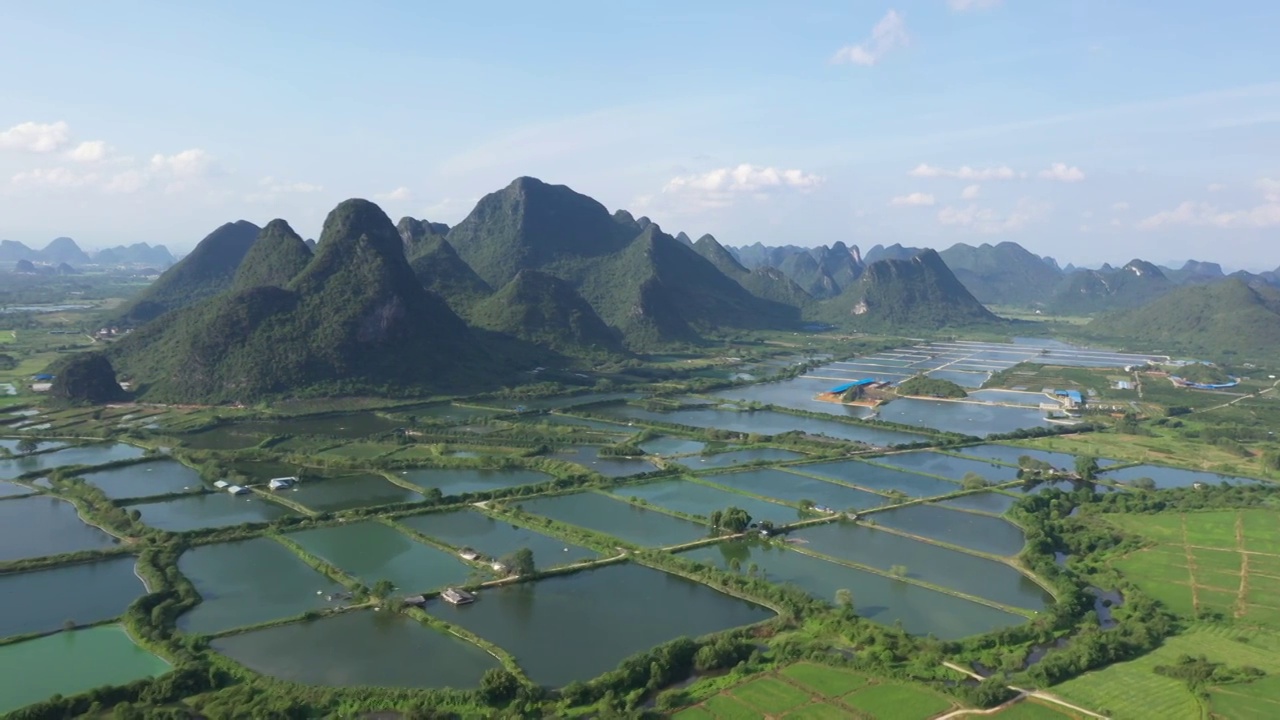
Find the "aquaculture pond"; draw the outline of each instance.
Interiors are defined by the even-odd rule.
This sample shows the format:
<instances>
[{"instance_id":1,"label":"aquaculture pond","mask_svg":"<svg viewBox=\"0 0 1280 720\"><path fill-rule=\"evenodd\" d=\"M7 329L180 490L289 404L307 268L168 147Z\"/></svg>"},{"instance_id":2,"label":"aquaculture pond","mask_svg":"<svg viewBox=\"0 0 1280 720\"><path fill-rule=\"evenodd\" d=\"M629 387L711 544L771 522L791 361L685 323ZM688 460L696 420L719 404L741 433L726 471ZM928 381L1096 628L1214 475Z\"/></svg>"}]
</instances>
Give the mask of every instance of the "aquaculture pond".
<instances>
[{"instance_id":1,"label":"aquaculture pond","mask_svg":"<svg viewBox=\"0 0 1280 720\"><path fill-rule=\"evenodd\" d=\"M803 529L789 535L804 542L803 547L829 556L886 571L898 566L906 569L906 577L1010 606L1039 611L1052 602L1052 596L1036 583L1007 564L849 522L836 522Z\"/></svg>"},{"instance_id":2,"label":"aquaculture pond","mask_svg":"<svg viewBox=\"0 0 1280 720\"><path fill-rule=\"evenodd\" d=\"M101 489L109 499L138 498L200 489L204 487L198 472L175 460L160 460L82 474L85 481Z\"/></svg>"},{"instance_id":3,"label":"aquaculture pond","mask_svg":"<svg viewBox=\"0 0 1280 720\"><path fill-rule=\"evenodd\" d=\"M1151 478L1158 489L1188 487L1198 482L1208 485L1218 485L1224 482L1233 484L1256 482L1252 479L1156 465L1139 465L1106 472L1100 475L1099 479L1105 479L1127 484L1142 478Z\"/></svg>"},{"instance_id":4,"label":"aquaculture pond","mask_svg":"<svg viewBox=\"0 0 1280 720\"><path fill-rule=\"evenodd\" d=\"M433 488L439 489L444 496L458 496L463 494L485 492L510 487L542 483L554 478L538 471L522 469L427 468L399 471L398 476L405 481L426 490Z\"/></svg>"},{"instance_id":5,"label":"aquaculture pond","mask_svg":"<svg viewBox=\"0 0 1280 720\"><path fill-rule=\"evenodd\" d=\"M811 501L817 505L843 511L851 508L861 510L888 504L888 498L872 493L794 473L765 468L739 471L704 477L704 481L722 485L757 495L774 498L796 504L806 500Z\"/></svg>"},{"instance_id":6,"label":"aquaculture pond","mask_svg":"<svg viewBox=\"0 0 1280 720\"><path fill-rule=\"evenodd\" d=\"M974 371L956 366L943 370L932 370L926 374L931 378L949 381L965 388L979 388L990 378L990 373L983 371Z\"/></svg>"},{"instance_id":7,"label":"aquaculture pond","mask_svg":"<svg viewBox=\"0 0 1280 720\"><path fill-rule=\"evenodd\" d=\"M664 547L693 541L709 534L706 526L651 510L646 510L599 493L583 492L567 495L533 498L516 502L524 511L606 534L637 545Z\"/></svg>"},{"instance_id":8,"label":"aquaculture pond","mask_svg":"<svg viewBox=\"0 0 1280 720\"><path fill-rule=\"evenodd\" d=\"M1001 492L991 491L972 493L945 500L936 501L936 504L948 507L1000 515L1007 511L1016 503L1018 498Z\"/></svg>"},{"instance_id":9,"label":"aquaculture pond","mask_svg":"<svg viewBox=\"0 0 1280 720\"><path fill-rule=\"evenodd\" d=\"M1001 518L965 512L932 505L914 505L880 511L868 516L877 525L944 542L961 547L996 555L1015 556L1021 551L1025 543L1025 537L1021 528Z\"/></svg>"},{"instance_id":10,"label":"aquaculture pond","mask_svg":"<svg viewBox=\"0 0 1280 720\"><path fill-rule=\"evenodd\" d=\"M640 444L641 448L651 455L668 456L685 455L699 453L706 447L706 443L690 439L672 436L662 436L645 441Z\"/></svg>"},{"instance_id":11,"label":"aquaculture pond","mask_svg":"<svg viewBox=\"0 0 1280 720\"><path fill-rule=\"evenodd\" d=\"M419 542L408 535L378 521L364 521L291 533L286 536L311 553L322 558L370 586L381 580L389 580L403 594L414 594L464 582L474 569L453 554Z\"/></svg>"},{"instance_id":12,"label":"aquaculture pond","mask_svg":"<svg viewBox=\"0 0 1280 720\"><path fill-rule=\"evenodd\" d=\"M4 692L0 692L0 715L46 699L56 694L71 696L105 685L124 685L143 678L159 676L169 671L170 664L136 645L118 624L58 633L0 647L0 676L3 680Z\"/></svg>"},{"instance_id":13,"label":"aquaculture pond","mask_svg":"<svg viewBox=\"0 0 1280 720\"><path fill-rule=\"evenodd\" d=\"M145 453L142 448L122 443L70 447L52 452L21 456L8 459L0 459L0 479L11 479L29 473L76 465L98 465L141 457Z\"/></svg>"},{"instance_id":14,"label":"aquaculture pond","mask_svg":"<svg viewBox=\"0 0 1280 720\"><path fill-rule=\"evenodd\" d=\"M534 583L522 583L483 590L473 604L456 607L434 600L428 611L450 623L457 624L512 653L534 683L558 688L573 681L584 681L616 667L621 660L633 654L681 636L695 637L772 618L772 611L689 580L646 567L627 563L547 578Z\"/></svg>"},{"instance_id":15,"label":"aquaculture pond","mask_svg":"<svg viewBox=\"0 0 1280 720\"><path fill-rule=\"evenodd\" d=\"M928 400L909 398L895 400L878 408L877 419L892 422L981 437L993 434L1006 433L1025 428L1048 426L1042 412L1037 409L991 405L980 403Z\"/></svg>"},{"instance_id":16,"label":"aquaculture pond","mask_svg":"<svg viewBox=\"0 0 1280 720\"><path fill-rule=\"evenodd\" d=\"M320 480L305 480L286 490L275 491L287 498L317 512L331 512L382 505L420 501L424 499L421 494L395 484L380 475L372 473L358 473L349 475L328 478Z\"/></svg>"},{"instance_id":17,"label":"aquaculture pond","mask_svg":"<svg viewBox=\"0 0 1280 720\"><path fill-rule=\"evenodd\" d=\"M536 567L548 568L594 559L598 555L593 551L541 533L497 519L472 508L440 513L431 513L397 518L398 523L439 541L458 548L469 547L488 557L501 558L523 548L532 550Z\"/></svg>"},{"instance_id":18,"label":"aquaculture pond","mask_svg":"<svg viewBox=\"0 0 1280 720\"><path fill-rule=\"evenodd\" d=\"M773 448L755 448L743 450L734 450L714 454L693 456L677 459L676 461L695 471L718 469L763 462L781 462L800 459L806 457L801 453Z\"/></svg>"},{"instance_id":19,"label":"aquaculture pond","mask_svg":"<svg viewBox=\"0 0 1280 720\"><path fill-rule=\"evenodd\" d=\"M957 449L956 452L967 456L999 462L1018 467L1021 456L1027 456L1045 462L1058 469L1067 470L1073 470L1075 466L1076 456L1070 454L1006 445L989 444ZM1103 458L1097 458L1098 464L1103 467L1115 464L1119 461Z\"/></svg>"},{"instance_id":20,"label":"aquaculture pond","mask_svg":"<svg viewBox=\"0 0 1280 720\"><path fill-rule=\"evenodd\" d=\"M959 481L968 473L974 473L993 483L1007 482L1017 479L1018 468L963 458L931 451L894 454L875 458L874 462L916 472Z\"/></svg>"},{"instance_id":21,"label":"aquaculture pond","mask_svg":"<svg viewBox=\"0 0 1280 720\"><path fill-rule=\"evenodd\" d=\"M803 465L795 471L858 486L879 492L899 491L911 497L931 497L954 493L963 489L959 484L917 474L854 460Z\"/></svg>"},{"instance_id":22,"label":"aquaculture pond","mask_svg":"<svg viewBox=\"0 0 1280 720\"><path fill-rule=\"evenodd\" d=\"M80 519L74 504L57 498L42 496L0 500L0 562L89 550L103 549L115 545L118 541L103 530L85 523Z\"/></svg>"},{"instance_id":23,"label":"aquaculture pond","mask_svg":"<svg viewBox=\"0 0 1280 720\"><path fill-rule=\"evenodd\" d=\"M931 589L842 565L769 544L742 540L727 542L695 549L682 554L686 558L731 571L748 572L753 563L766 580L778 584L792 583L817 598L833 605L839 589L848 589L852 593L856 612L862 617L887 625L900 621L907 632L918 635L932 634L943 640L957 639L1019 624L1026 621L1024 617Z\"/></svg>"},{"instance_id":24,"label":"aquaculture pond","mask_svg":"<svg viewBox=\"0 0 1280 720\"><path fill-rule=\"evenodd\" d=\"M248 540L199 546L183 553L178 562L179 571L192 582L201 597L201 602L178 618L178 628L193 633L212 633L298 615L307 611L332 607L335 603L329 598L345 589L309 566L282 544L268 538L256 538Z\"/></svg>"},{"instance_id":25,"label":"aquaculture pond","mask_svg":"<svg viewBox=\"0 0 1280 720\"><path fill-rule=\"evenodd\" d=\"M295 682L332 687L367 686L428 688L475 688L485 671L500 666L497 660L479 647L446 633L433 630L399 613L365 610L347 612L317 620L286 624L212 640L213 649L260 673Z\"/></svg>"},{"instance_id":26,"label":"aquaculture pond","mask_svg":"<svg viewBox=\"0 0 1280 720\"><path fill-rule=\"evenodd\" d=\"M616 423L559 414L539 414L535 415L521 416L518 421L523 424L568 426L594 430L616 436L624 436L630 434L631 430L624 425Z\"/></svg>"},{"instance_id":27,"label":"aquaculture pond","mask_svg":"<svg viewBox=\"0 0 1280 720\"><path fill-rule=\"evenodd\" d=\"M0 498L12 497L34 493L32 489L16 483L0 481Z\"/></svg>"},{"instance_id":28,"label":"aquaculture pond","mask_svg":"<svg viewBox=\"0 0 1280 720\"><path fill-rule=\"evenodd\" d=\"M134 574L135 557L128 555L92 562L26 572L0 575L0 638L38 632L58 631L69 621L77 625L89 625L121 615L131 602L146 591L143 582Z\"/></svg>"},{"instance_id":29,"label":"aquaculture pond","mask_svg":"<svg viewBox=\"0 0 1280 720\"><path fill-rule=\"evenodd\" d=\"M7 449L16 456L21 454L19 448L23 440L15 438L0 438L0 447ZM64 447L68 444L62 441L38 440L38 446L36 451L48 451Z\"/></svg>"},{"instance_id":30,"label":"aquaculture pond","mask_svg":"<svg viewBox=\"0 0 1280 720\"><path fill-rule=\"evenodd\" d=\"M489 408L444 403L442 404L419 405L397 408L392 411L397 416L422 422L433 422L449 424L458 424L471 422L499 414L500 410Z\"/></svg>"},{"instance_id":31,"label":"aquaculture pond","mask_svg":"<svg viewBox=\"0 0 1280 720\"><path fill-rule=\"evenodd\" d=\"M152 502L146 502L125 506L140 511L142 523L152 527L172 532L182 532L199 529L224 527L246 523L266 523L279 518L297 513L277 503L251 494L236 496L223 492L212 492Z\"/></svg>"},{"instance_id":32,"label":"aquaculture pond","mask_svg":"<svg viewBox=\"0 0 1280 720\"><path fill-rule=\"evenodd\" d=\"M603 402L634 399L639 397L639 393L629 392L617 392L615 393L599 393L575 395L566 395L538 398L523 399L519 398L497 398L479 399L472 401L478 405L508 410L533 411L550 410Z\"/></svg>"},{"instance_id":33,"label":"aquaculture pond","mask_svg":"<svg viewBox=\"0 0 1280 720\"><path fill-rule=\"evenodd\" d=\"M859 419L869 416L872 412L871 408L821 401L814 398L820 393L824 393L840 381L828 378L801 377L787 380L761 383L731 388L713 393L714 397L741 402L758 402L781 407Z\"/></svg>"},{"instance_id":34,"label":"aquaculture pond","mask_svg":"<svg viewBox=\"0 0 1280 720\"><path fill-rule=\"evenodd\" d=\"M1038 409L1041 402L1050 402L1049 398L1042 393L999 389L976 390L968 393L968 399L977 401L1026 407Z\"/></svg>"},{"instance_id":35,"label":"aquaculture pond","mask_svg":"<svg viewBox=\"0 0 1280 720\"><path fill-rule=\"evenodd\" d=\"M763 520L779 525L786 524L812 516L795 508L704 485L689 480L665 480L659 482L614 488L612 492L621 498L637 498L651 505L695 516L709 517L713 511L736 507L746 510L754 523Z\"/></svg>"},{"instance_id":36,"label":"aquaculture pond","mask_svg":"<svg viewBox=\"0 0 1280 720\"><path fill-rule=\"evenodd\" d=\"M653 471L657 467L647 459L624 457L603 457L599 456L600 446L585 445L558 450L547 457L561 461L575 463L607 477L624 477Z\"/></svg>"},{"instance_id":37,"label":"aquaculture pond","mask_svg":"<svg viewBox=\"0 0 1280 720\"><path fill-rule=\"evenodd\" d=\"M796 431L882 446L918 442L927 438L909 433L841 422L768 411L743 411L708 408L694 408L665 413L651 411L635 405L614 405L592 408L593 413L642 421L650 421L765 435L772 435Z\"/></svg>"}]
</instances>

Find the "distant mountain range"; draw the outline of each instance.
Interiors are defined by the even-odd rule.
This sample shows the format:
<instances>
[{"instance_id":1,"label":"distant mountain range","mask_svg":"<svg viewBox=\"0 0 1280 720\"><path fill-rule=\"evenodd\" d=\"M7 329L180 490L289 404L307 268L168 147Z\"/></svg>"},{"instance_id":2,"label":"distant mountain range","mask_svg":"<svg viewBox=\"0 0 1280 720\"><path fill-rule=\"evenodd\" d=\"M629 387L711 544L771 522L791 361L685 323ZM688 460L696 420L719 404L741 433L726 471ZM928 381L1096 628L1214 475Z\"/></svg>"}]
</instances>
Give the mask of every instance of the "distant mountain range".
<instances>
[{"instance_id":1,"label":"distant mountain range","mask_svg":"<svg viewBox=\"0 0 1280 720\"><path fill-rule=\"evenodd\" d=\"M18 241L0 240L0 266L10 266L19 261L54 266L65 264L77 269L88 267L110 267L143 266L165 268L176 262L173 256L164 245L151 246L146 243L142 243L99 250L91 254L84 252L72 238L58 236L42 249L36 250Z\"/></svg>"},{"instance_id":2,"label":"distant mountain range","mask_svg":"<svg viewBox=\"0 0 1280 720\"><path fill-rule=\"evenodd\" d=\"M972 327L1010 333L1010 322L994 315L985 304L1042 308L1050 312L1101 315L1092 326L1102 333L1125 333L1129 321L1153 333L1198 303L1224 308L1232 302L1250 302L1249 326L1265 322L1272 306L1274 274L1229 278L1213 263L1191 262L1173 272L1137 259L1120 268L1066 269L1013 243L933 249L875 245L864 255L857 246L727 248L712 236L669 235L648 218L608 210L594 199L563 186L523 177L483 198L456 227L409 217L394 225L376 205L362 200L345 201L330 213L318 243L304 240L281 218L261 227L243 220L220 226L110 319L138 331L110 348L110 359L147 397L197 402L240 400L295 393L436 392L493 382L538 365L586 366L644 351L705 342L740 330L791 329L818 322L849 331L917 333ZM1158 317L1130 321L1121 312L1148 310Z\"/></svg>"}]
</instances>

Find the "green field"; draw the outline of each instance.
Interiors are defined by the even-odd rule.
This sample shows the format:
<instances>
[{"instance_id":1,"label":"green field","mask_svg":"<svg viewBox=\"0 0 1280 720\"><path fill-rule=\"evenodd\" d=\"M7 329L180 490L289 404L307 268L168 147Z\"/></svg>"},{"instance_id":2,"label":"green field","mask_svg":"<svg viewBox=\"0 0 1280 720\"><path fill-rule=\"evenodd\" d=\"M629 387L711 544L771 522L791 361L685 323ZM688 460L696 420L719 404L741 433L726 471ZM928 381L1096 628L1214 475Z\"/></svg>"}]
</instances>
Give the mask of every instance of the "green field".
<instances>
[{"instance_id":1,"label":"green field","mask_svg":"<svg viewBox=\"0 0 1280 720\"><path fill-rule=\"evenodd\" d=\"M1156 542L1155 546L1131 554L1112 563L1115 568L1174 613L1187 617L1208 611L1249 623L1280 627L1280 574L1273 574L1280 566L1280 513L1264 509L1149 515L1113 515L1106 518L1112 524Z\"/></svg>"},{"instance_id":2,"label":"green field","mask_svg":"<svg viewBox=\"0 0 1280 720\"><path fill-rule=\"evenodd\" d=\"M1245 685L1237 685L1220 688L1213 688L1210 692L1209 706L1213 714L1225 718L1243 720L1247 718L1273 718L1280 717L1280 677L1268 677Z\"/></svg>"},{"instance_id":3,"label":"green field","mask_svg":"<svg viewBox=\"0 0 1280 720\"><path fill-rule=\"evenodd\" d=\"M1192 720L1204 717L1204 707L1184 682L1155 674L1155 666L1173 664L1182 655L1205 656L1212 661L1234 666L1251 665L1270 673L1280 673L1280 633L1268 630L1241 628L1224 625L1199 624L1182 634L1170 638L1158 649L1135 660L1116 664L1099 671L1091 672L1053 687L1052 692L1073 703L1120 720L1158 718L1162 720ZM1256 684L1229 686L1222 691L1228 703L1239 699L1226 693L1247 694ZM1257 699L1246 695L1240 702L1253 703ZM1258 717L1247 715L1225 715L1230 718Z\"/></svg>"},{"instance_id":4,"label":"green field","mask_svg":"<svg viewBox=\"0 0 1280 720\"><path fill-rule=\"evenodd\" d=\"M895 683L875 684L844 697L844 702L850 706L881 720L929 718L946 710L953 705L951 701L932 691L918 687Z\"/></svg>"},{"instance_id":5,"label":"green field","mask_svg":"<svg viewBox=\"0 0 1280 720\"><path fill-rule=\"evenodd\" d=\"M867 681L865 677L851 671L810 663L797 663L782 670L781 675L806 687L827 698L837 698L865 685Z\"/></svg>"},{"instance_id":6,"label":"green field","mask_svg":"<svg viewBox=\"0 0 1280 720\"><path fill-rule=\"evenodd\" d=\"M12 343L17 341L17 332L14 330L0 330L0 344Z\"/></svg>"},{"instance_id":7,"label":"green field","mask_svg":"<svg viewBox=\"0 0 1280 720\"><path fill-rule=\"evenodd\" d=\"M1081 716L1064 708L1060 709L1054 706L1031 700L1023 700L1002 711L993 715L1002 720L1074 720Z\"/></svg>"},{"instance_id":8,"label":"green field","mask_svg":"<svg viewBox=\"0 0 1280 720\"><path fill-rule=\"evenodd\" d=\"M1177 466L1232 475L1280 478L1280 474L1268 471L1263 467L1260 457L1242 458L1208 443L1190 442L1183 436L1171 434L1160 434L1161 430L1155 427L1153 436L1138 436L1115 433L1087 433L1040 439L1020 444L1032 447L1066 453L1118 459L1136 463L1151 463Z\"/></svg>"},{"instance_id":9,"label":"green field","mask_svg":"<svg viewBox=\"0 0 1280 720\"><path fill-rule=\"evenodd\" d=\"M776 715L795 708L809 701L809 694L782 680L774 677L763 677L738 686L729 692L732 696L749 706L770 715Z\"/></svg>"}]
</instances>

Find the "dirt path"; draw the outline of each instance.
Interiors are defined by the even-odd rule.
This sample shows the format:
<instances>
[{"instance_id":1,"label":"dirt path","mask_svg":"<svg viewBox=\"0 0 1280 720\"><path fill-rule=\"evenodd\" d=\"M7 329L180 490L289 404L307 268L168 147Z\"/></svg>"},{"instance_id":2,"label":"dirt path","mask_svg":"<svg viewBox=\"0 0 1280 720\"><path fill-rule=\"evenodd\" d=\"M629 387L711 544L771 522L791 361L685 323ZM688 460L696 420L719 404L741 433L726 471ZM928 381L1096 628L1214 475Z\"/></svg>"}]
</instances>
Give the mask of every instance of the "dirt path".
<instances>
[{"instance_id":1,"label":"dirt path","mask_svg":"<svg viewBox=\"0 0 1280 720\"><path fill-rule=\"evenodd\" d=\"M1030 697L1054 704L1099 720L1110 720L1107 716L1099 714L1076 705L1045 691L1031 690L1009 685L1008 688L1020 694L1020 697ZM981 682L986 679L984 676L957 664L943 660L942 665L954 671L959 672ZM957 713L986 714L981 712L971 710L969 711L956 711ZM945 715L944 718L952 715Z\"/></svg>"},{"instance_id":2,"label":"dirt path","mask_svg":"<svg viewBox=\"0 0 1280 720\"><path fill-rule=\"evenodd\" d=\"M1244 551L1243 514L1238 512L1235 519L1235 525L1236 547L1241 557L1240 582L1234 612L1234 618L1241 618L1245 615L1247 608L1247 599L1249 572L1249 557Z\"/></svg>"},{"instance_id":3,"label":"dirt path","mask_svg":"<svg viewBox=\"0 0 1280 720\"><path fill-rule=\"evenodd\" d=\"M1197 586L1195 575L1195 560L1187 541L1188 538L1185 514L1179 514L1180 519L1182 539L1182 544L1188 568L1190 586L1192 595L1193 609L1198 612L1200 608L1198 599Z\"/></svg>"}]
</instances>

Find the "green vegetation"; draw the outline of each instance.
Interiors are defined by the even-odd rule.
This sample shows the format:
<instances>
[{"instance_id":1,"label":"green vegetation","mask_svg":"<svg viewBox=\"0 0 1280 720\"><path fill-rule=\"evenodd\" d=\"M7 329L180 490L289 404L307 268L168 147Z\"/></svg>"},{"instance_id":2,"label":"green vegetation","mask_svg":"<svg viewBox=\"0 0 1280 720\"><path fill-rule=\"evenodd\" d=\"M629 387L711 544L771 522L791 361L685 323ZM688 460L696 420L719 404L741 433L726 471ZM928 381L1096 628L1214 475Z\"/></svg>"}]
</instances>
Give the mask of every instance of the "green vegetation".
<instances>
[{"instance_id":1,"label":"green vegetation","mask_svg":"<svg viewBox=\"0 0 1280 720\"><path fill-rule=\"evenodd\" d=\"M1062 280L1061 272L1042 259L1013 242L1002 242L995 245L985 244L975 247L962 243L958 243L939 253L940 257L976 299L987 305L1005 305L1027 307L1043 303L1051 290Z\"/></svg>"},{"instance_id":2,"label":"green vegetation","mask_svg":"<svg viewBox=\"0 0 1280 720\"><path fill-rule=\"evenodd\" d=\"M953 382L943 379L933 378L923 374L914 376L896 386L896 393L903 396L918 396L951 399L965 398L968 394L964 388Z\"/></svg>"},{"instance_id":3,"label":"green vegetation","mask_svg":"<svg viewBox=\"0 0 1280 720\"><path fill-rule=\"evenodd\" d=\"M312 258L312 251L306 243L284 220L276 219L267 224L240 263L231 286L233 290L245 290L262 286L284 287L305 268Z\"/></svg>"},{"instance_id":4,"label":"green vegetation","mask_svg":"<svg viewBox=\"0 0 1280 720\"><path fill-rule=\"evenodd\" d=\"M1175 287L1154 264L1140 260L1134 260L1119 269L1078 270L1066 276L1048 302L1049 309L1056 314L1067 315L1086 315L1107 311L1140 307L1155 300Z\"/></svg>"},{"instance_id":5,"label":"green vegetation","mask_svg":"<svg viewBox=\"0 0 1280 720\"><path fill-rule=\"evenodd\" d=\"M1230 382L1232 377L1218 366L1201 363L1194 363L1177 369L1172 373L1190 382L1201 384L1217 384Z\"/></svg>"},{"instance_id":6,"label":"green vegetation","mask_svg":"<svg viewBox=\"0 0 1280 720\"><path fill-rule=\"evenodd\" d=\"M515 336L545 347L570 354L587 355L617 353L622 351L621 339L566 282L548 274L524 269L493 295L475 305L470 312L470 319L481 327Z\"/></svg>"}]
</instances>

